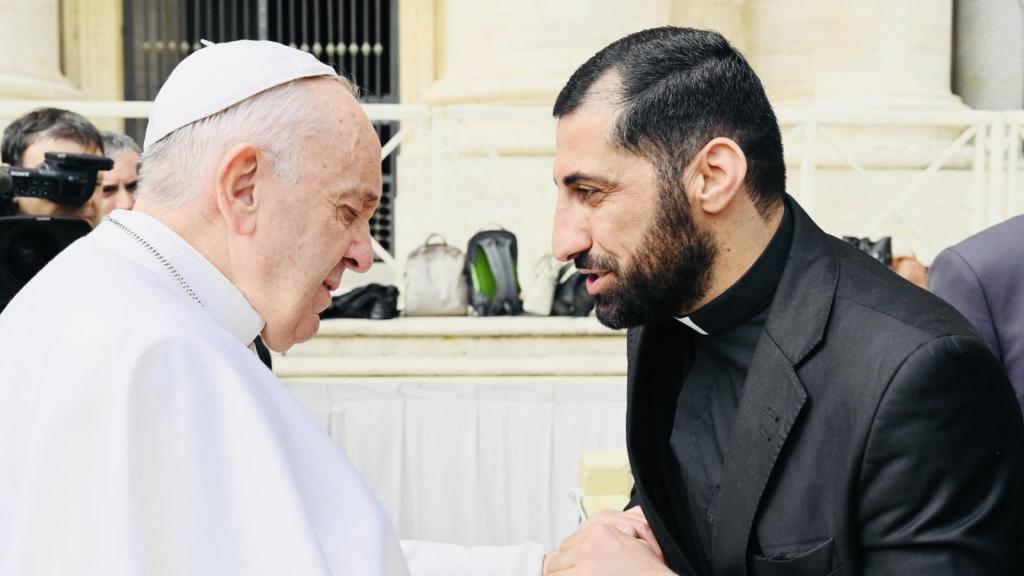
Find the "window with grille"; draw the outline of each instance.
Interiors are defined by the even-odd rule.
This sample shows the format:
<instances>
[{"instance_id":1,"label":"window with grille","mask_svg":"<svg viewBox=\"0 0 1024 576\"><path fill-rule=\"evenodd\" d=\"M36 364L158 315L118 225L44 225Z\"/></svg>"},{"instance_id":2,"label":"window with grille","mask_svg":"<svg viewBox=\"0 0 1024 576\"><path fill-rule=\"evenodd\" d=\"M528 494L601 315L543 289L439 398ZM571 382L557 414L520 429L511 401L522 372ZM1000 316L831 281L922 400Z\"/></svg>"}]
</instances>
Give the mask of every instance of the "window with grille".
<instances>
[{"instance_id":1,"label":"window with grille","mask_svg":"<svg viewBox=\"0 0 1024 576\"><path fill-rule=\"evenodd\" d=\"M241 39L261 39L281 42L310 53L359 85L363 102L397 102L397 0L124 0L124 24L125 100L152 100L174 66L190 53L201 48L200 39L220 42ZM384 248L393 253L395 178L396 166L393 155L383 162L383 195L380 207L371 222L371 233ZM145 120L128 120L125 130L141 143L145 130ZM377 122L375 127L383 143L397 131L397 123Z\"/></svg>"}]
</instances>

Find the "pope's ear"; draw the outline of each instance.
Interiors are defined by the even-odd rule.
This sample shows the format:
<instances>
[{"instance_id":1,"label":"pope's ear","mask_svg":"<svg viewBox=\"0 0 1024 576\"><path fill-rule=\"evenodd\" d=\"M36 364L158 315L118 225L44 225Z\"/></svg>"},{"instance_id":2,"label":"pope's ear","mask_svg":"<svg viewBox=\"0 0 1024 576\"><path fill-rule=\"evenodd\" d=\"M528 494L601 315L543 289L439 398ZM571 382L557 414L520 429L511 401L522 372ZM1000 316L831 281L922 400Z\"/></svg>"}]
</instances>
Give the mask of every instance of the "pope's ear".
<instances>
[{"instance_id":1,"label":"pope's ear","mask_svg":"<svg viewBox=\"0 0 1024 576\"><path fill-rule=\"evenodd\" d=\"M218 209L227 224L230 231L240 235L249 235L255 231L258 202L256 187L256 181L262 159L256 146L248 143L242 143L234 146L224 155L217 169L215 185L216 200Z\"/></svg>"}]
</instances>

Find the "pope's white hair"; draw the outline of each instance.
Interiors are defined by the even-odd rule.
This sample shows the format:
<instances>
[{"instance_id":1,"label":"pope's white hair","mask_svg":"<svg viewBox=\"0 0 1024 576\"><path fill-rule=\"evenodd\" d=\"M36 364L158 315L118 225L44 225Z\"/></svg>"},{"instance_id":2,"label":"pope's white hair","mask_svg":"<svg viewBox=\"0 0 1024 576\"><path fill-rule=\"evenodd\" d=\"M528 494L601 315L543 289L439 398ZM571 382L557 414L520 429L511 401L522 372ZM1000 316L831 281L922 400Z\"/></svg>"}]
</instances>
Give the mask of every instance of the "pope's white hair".
<instances>
[{"instance_id":1,"label":"pope's white hair","mask_svg":"<svg viewBox=\"0 0 1024 576\"><path fill-rule=\"evenodd\" d=\"M242 142L249 142L258 147L270 161L275 174L287 184L294 184L298 178L299 160L308 148L307 139L324 132L326 123L321 111L312 105L310 94L311 79L300 79L271 88L244 100L218 113L180 128L146 148L141 154L138 197L170 206L179 206L195 196L203 182L208 182L225 152L231 147ZM347 79L337 76L337 81L356 97L356 90Z\"/></svg>"}]
</instances>

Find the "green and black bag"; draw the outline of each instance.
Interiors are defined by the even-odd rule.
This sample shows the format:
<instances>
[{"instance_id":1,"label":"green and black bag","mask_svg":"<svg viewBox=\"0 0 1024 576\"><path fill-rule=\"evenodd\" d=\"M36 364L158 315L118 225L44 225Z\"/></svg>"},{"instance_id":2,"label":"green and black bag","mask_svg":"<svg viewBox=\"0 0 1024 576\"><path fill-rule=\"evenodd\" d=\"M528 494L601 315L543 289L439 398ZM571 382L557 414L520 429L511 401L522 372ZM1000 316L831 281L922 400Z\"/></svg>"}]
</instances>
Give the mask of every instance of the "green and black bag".
<instances>
[{"instance_id":1,"label":"green and black bag","mask_svg":"<svg viewBox=\"0 0 1024 576\"><path fill-rule=\"evenodd\" d=\"M474 315L481 316L517 315L523 313L517 274L517 241L514 234L505 230L485 230L477 233L469 240L466 253L465 275L469 291L469 299Z\"/></svg>"}]
</instances>

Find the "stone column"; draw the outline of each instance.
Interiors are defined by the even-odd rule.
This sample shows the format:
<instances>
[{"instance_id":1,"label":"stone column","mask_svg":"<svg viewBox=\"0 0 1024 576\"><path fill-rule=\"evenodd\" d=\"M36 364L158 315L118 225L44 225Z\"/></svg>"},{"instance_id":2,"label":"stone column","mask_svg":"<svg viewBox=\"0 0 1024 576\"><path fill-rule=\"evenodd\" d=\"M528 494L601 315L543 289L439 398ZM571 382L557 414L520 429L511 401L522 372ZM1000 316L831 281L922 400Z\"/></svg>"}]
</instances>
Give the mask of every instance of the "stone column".
<instances>
[{"instance_id":1,"label":"stone column","mask_svg":"<svg viewBox=\"0 0 1024 576\"><path fill-rule=\"evenodd\" d=\"M436 3L435 30L435 81L425 96L430 103L500 103L550 105L572 71L603 46L631 32L668 23L671 0L633 0L626 9L619 0L525 0L514 2L481 2L473 0L448 0Z\"/></svg>"},{"instance_id":2,"label":"stone column","mask_svg":"<svg viewBox=\"0 0 1024 576\"><path fill-rule=\"evenodd\" d=\"M956 108L960 101L950 92L953 0L857 0L747 0L746 9L747 55L760 76L772 101L780 108L889 109Z\"/></svg>"},{"instance_id":3,"label":"stone column","mask_svg":"<svg viewBox=\"0 0 1024 576\"><path fill-rule=\"evenodd\" d=\"M80 96L80 91L61 73L61 49L60 6L58 0L2 0L0 4L0 20L3 24L3 32L0 36L0 98L37 99L71 99Z\"/></svg>"},{"instance_id":4,"label":"stone column","mask_svg":"<svg viewBox=\"0 0 1024 576\"><path fill-rule=\"evenodd\" d=\"M744 13L746 3L750 0L671 0L670 25L704 29L712 29L722 34L734 46L742 52L746 53L747 43Z\"/></svg>"},{"instance_id":5,"label":"stone column","mask_svg":"<svg viewBox=\"0 0 1024 576\"><path fill-rule=\"evenodd\" d=\"M1016 0L997 1L987 0L956 0L956 63L954 75L955 87L966 103L974 108L992 110L1020 109L1024 104L1024 4Z\"/></svg>"}]
</instances>

